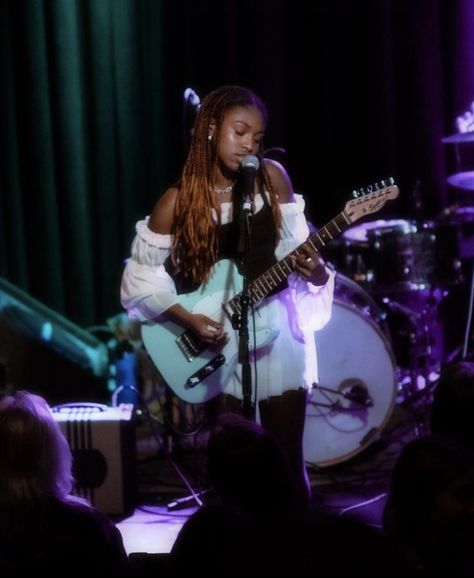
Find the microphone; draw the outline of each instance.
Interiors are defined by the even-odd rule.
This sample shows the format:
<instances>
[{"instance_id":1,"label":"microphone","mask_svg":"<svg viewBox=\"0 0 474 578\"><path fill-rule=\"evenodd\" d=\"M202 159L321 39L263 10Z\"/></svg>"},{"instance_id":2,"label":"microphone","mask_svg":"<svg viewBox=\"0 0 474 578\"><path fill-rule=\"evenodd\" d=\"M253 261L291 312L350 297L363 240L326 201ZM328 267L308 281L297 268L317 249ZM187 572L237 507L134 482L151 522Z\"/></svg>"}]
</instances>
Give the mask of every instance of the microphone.
<instances>
[{"instance_id":1,"label":"microphone","mask_svg":"<svg viewBox=\"0 0 474 578\"><path fill-rule=\"evenodd\" d=\"M245 203L250 203L250 199L253 197L255 182L256 173L259 167L260 163L258 158L254 155L248 155L245 156L242 160L241 164L241 168L243 176L243 194Z\"/></svg>"}]
</instances>

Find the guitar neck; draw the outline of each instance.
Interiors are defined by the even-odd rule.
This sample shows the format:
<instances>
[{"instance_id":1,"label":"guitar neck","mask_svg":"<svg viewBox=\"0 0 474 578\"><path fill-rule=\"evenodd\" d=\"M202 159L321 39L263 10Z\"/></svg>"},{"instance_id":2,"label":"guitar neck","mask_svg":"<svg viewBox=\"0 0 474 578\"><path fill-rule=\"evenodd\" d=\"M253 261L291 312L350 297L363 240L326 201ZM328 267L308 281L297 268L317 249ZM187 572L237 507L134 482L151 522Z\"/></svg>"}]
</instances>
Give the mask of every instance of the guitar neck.
<instances>
[{"instance_id":1,"label":"guitar neck","mask_svg":"<svg viewBox=\"0 0 474 578\"><path fill-rule=\"evenodd\" d=\"M316 232L309 236L307 240L282 259L275 264L256 279L249 286L249 293L251 304L255 305L265 298L294 271L294 259L300 255L303 247L309 247L317 251L324 247L329 242L349 227L353 223L343 211ZM231 299L227 305L231 312L240 314L240 303L241 295L240 293Z\"/></svg>"},{"instance_id":2,"label":"guitar neck","mask_svg":"<svg viewBox=\"0 0 474 578\"><path fill-rule=\"evenodd\" d=\"M399 190L392 177L386 181L381 181L368 188L353 192L353 199L347 202L343 211L328 223L310 236L307 240L261 275L249 285L248 293L251 305L255 305L266 297L295 270L294 258L299 256L303 247L310 247L317 251L345 230L357 220L380 210L388 200L398 198ZM227 315L232 318L233 315L242 313L240 304L241 294L238 294L223 307Z\"/></svg>"}]
</instances>

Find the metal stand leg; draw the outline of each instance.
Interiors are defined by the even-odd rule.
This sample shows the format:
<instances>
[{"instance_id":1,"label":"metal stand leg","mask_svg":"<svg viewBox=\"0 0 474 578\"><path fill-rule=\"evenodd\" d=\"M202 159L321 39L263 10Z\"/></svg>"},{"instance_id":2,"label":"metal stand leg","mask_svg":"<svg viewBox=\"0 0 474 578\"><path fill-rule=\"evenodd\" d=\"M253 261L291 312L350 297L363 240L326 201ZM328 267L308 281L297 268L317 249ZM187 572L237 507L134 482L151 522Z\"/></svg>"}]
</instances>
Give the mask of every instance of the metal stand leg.
<instances>
[{"instance_id":1,"label":"metal stand leg","mask_svg":"<svg viewBox=\"0 0 474 578\"><path fill-rule=\"evenodd\" d=\"M408 355L406 359L408 366L406 376L408 380L405 386L402 403L408 410L415 436L421 435L427 432L428 424L426 409L430 406L432 386L438 376L441 363L440 354L437 350L436 343L437 333L440 329L437 325L437 308L443 297L442 293L431 292L429 296L408 296L406 301L410 302L410 297L413 297L413 302L409 306L394 300L386 298L382 300L389 310L401 315L406 325L406 337L408 341ZM423 307L417 308L417 304Z\"/></svg>"},{"instance_id":2,"label":"metal stand leg","mask_svg":"<svg viewBox=\"0 0 474 578\"><path fill-rule=\"evenodd\" d=\"M190 494L189 496L167 503L167 510L175 510L181 507L186 507L192 500L200 508L203 504L201 497L210 490L196 492L173 457L173 437L174 433L172 423L173 410L170 390L165 385L165 403L161 405L159 392L155 383L153 380L152 385L154 398L157 400L163 413L164 419L166 425L165 430L162 435L163 443L159 443L159 435L151 417L150 421L154 435L161 447L164 455L186 487Z\"/></svg>"},{"instance_id":3,"label":"metal stand leg","mask_svg":"<svg viewBox=\"0 0 474 578\"><path fill-rule=\"evenodd\" d=\"M473 314L474 294L474 258L471 264L471 276L469 298L468 309L468 313L466 321L466 325L461 358L463 360L467 359L468 351L472 319Z\"/></svg>"}]
</instances>

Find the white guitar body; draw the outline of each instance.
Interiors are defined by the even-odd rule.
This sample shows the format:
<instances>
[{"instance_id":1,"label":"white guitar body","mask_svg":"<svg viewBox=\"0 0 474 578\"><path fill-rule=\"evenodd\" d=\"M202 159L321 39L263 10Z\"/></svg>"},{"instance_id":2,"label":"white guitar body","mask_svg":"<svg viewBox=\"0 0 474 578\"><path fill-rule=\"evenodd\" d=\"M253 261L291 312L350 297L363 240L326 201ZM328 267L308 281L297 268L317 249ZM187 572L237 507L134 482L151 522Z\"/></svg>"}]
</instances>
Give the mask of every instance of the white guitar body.
<instances>
[{"instance_id":1,"label":"white guitar body","mask_svg":"<svg viewBox=\"0 0 474 578\"><path fill-rule=\"evenodd\" d=\"M222 307L242 290L242 278L233 262L229 260L221 260L214 266L209 282L192 293L180 295L179 302L183 307L195 313L201 313L222 324L229 337L228 343L223 346L208 346L194 357L183 343L182 336L189 333L180 325L171 321L142 325L142 337L146 350L167 383L180 398L189 403L202 403L216 396L221 392L235 370L238 363L238 331L233 329L231 322ZM249 348L253 350L255 342L257 350L272 342L279 335L279 329L270 325L258 326L251 332L252 322L249 318ZM257 309L256 316L257 324L259 318L258 311L262 314L265 303L261 302ZM219 365L215 370L212 366L213 362ZM205 367L209 367L209 374L207 374Z\"/></svg>"}]
</instances>

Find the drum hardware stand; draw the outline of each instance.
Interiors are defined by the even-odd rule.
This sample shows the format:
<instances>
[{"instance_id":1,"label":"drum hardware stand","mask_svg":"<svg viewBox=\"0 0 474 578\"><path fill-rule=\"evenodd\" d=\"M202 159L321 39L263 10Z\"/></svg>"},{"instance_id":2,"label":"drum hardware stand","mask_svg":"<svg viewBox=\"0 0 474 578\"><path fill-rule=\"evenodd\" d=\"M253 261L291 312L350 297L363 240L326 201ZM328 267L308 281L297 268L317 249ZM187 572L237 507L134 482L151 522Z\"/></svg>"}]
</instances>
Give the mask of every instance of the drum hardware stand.
<instances>
[{"instance_id":1,"label":"drum hardware stand","mask_svg":"<svg viewBox=\"0 0 474 578\"><path fill-rule=\"evenodd\" d=\"M358 405L361 407L373 407L373 400L369 394L366 386L361 383L357 382L350 385L348 389L344 388L342 391L326 387L313 382L312 386L314 389L332 394L337 395ZM337 401L328 404L324 403L309 401L310 404L319 407L326 407L332 409L340 409L338 410L347 409L341 406L338 399Z\"/></svg>"},{"instance_id":2,"label":"drum hardware stand","mask_svg":"<svg viewBox=\"0 0 474 578\"><path fill-rule=\"evenodd\" d=\"M474 257L471 264L471 275L469 296L468 311L468 315L467 315L465 332L463 344L461 360L465 360L467 356L468 352L468 348L470 337L472 319L473 315L474 297Z\"/></svg>"},{"instance_id":3,"label":"drum hardware stand","mask_svg":"<svg viewBox=\"0 0 474 578\"><path fill-rule=\"evenodd\" d=\"M392 311L402 313L409 323L409 348L408 363L409 377L407 394L403 393L401 405L406 407L409 412L415 436L420 436L427 428L427 409L430 405L432 389L439 375L433 376L432 356L433 352L431 338L434 327L429 318L430 313L438 306L442 298L430 297L426 306L420 311L416 311L407 306L386 297L383 299L383 303ZM415 411L415 404L421 400L421 414ZM420 388L420 381L423 382Z\"/></svg>"},{"instance_id":4,"label":"drum hardware stand","mask_svg":"<svg viewBox=\"0 0 474 578\"><path fill-rule=\"evenodd\" d=\"M464 333L463 342L461 346L455 348L449 355L445 361L446 366L452 363L457 359L462 361L466 360L474 355L474 353L469 354L469 344L471 340L471 327L474 310L474 258L472 262L470 285L468 303L468 313L466 317L466 325Z\"/></svg>"}]
</instances>

